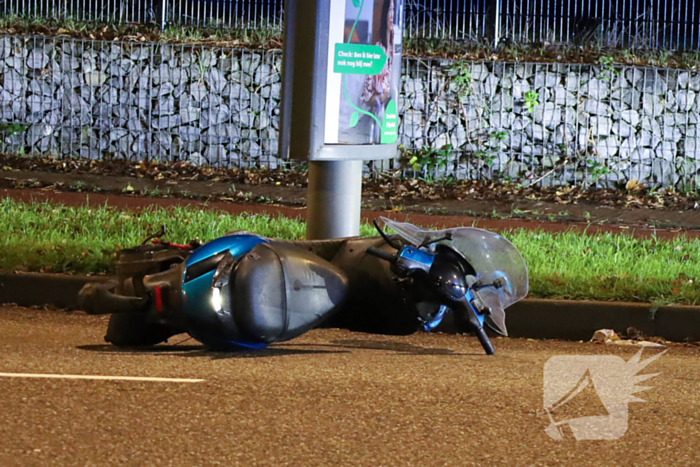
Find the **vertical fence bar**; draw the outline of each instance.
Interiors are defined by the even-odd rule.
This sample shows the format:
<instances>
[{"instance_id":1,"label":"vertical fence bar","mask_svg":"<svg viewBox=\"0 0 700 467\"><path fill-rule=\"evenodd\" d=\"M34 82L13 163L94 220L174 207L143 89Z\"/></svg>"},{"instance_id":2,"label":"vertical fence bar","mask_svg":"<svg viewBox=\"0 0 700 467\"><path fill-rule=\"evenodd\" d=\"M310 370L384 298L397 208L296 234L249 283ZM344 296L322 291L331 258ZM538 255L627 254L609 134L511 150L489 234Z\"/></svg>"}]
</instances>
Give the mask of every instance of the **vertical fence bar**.
<instances>
[{"instance_id":1,"label":"vertical fence bar","mask_svg":"<svg viewBox=\"0 0 700 467\"><path fill-rule=\"evenodd\" d=\"M700 27L700 24L698 24L698 19L696 16L696 7L695 2L687 1L691 6L691 12L689 17L693 19L690 25L690 36L693 40L691 47L696 48L700 47L700 39L696 35L695 28L696 26Z\"/></svg>"},{"instance_id":2,"label":"vertical fence bar","mask_svg":"<svg viewBox=\"0 0 700 467\"><path fill-rule=\"evenodd\" d=\"M517 29L518 33L517 38L518 42L522 42L522 36L524 28L524 25L523 25L525 17L523 14L523 11L529 11L529 0L524 0L525 6L521 3L519 6L515 6L518 4L514 4L514 11L518 11L519 12L517 16L518 18L518 27Z\"/></svg>"},{"instance_id":3,"label":"vertical fence bar","mask_svg":"<svg viewBox=\"0 0 700 467\"><path fill-rule=\"evenodd\" d=\"M500 24L502 0L496 0L495 4L494 21L494 49L497 49L498 47L500 35Z\"/></svg>"}]
</instances>

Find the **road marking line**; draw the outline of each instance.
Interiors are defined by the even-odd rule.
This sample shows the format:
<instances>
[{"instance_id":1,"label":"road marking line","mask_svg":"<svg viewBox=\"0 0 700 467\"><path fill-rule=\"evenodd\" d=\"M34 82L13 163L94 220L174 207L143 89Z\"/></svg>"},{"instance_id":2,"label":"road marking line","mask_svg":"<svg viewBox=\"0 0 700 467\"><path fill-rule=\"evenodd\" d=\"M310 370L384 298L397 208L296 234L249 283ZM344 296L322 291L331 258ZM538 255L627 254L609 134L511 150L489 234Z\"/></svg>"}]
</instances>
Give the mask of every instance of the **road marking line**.
<instances>
[{"instance_id":1,"label":"road marking line","mask_svg":"<svg viewBox=\"0 0 700 467\"><path fill-rule=\"evenodd\" d=\"M36 374L14 373L0 373L0 377L36 378L72 379L97 380L111 380L134 381L159 382L192 383L204 382L206 380L200 379L168 378L148 377L111 376L87 375L71 375L49 374Z\"/></svg>"}]
</instances>

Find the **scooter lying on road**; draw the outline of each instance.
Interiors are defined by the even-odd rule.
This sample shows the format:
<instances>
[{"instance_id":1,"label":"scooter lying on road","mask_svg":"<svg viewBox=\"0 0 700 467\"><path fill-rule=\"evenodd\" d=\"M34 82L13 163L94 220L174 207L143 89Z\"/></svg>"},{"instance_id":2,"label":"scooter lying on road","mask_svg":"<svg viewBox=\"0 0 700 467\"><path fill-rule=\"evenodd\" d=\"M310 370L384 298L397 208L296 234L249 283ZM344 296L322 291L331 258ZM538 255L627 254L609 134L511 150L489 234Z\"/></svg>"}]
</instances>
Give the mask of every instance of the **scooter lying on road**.
<instances>
[{"instance_id":1,"label":"scooter lying on road","mask_svg":"<svg viewBox=\"0 0 700 467\"><path fill-rule=\"evenodd\" d=\"M155 345L176 334L187 333L207 346L217 349L261 348L269 344L293 339L316 327L339 327L371 333L404 334L435 329L450 310L461 330L474 332L488 355L495 352L484 329L485 324L501 335L507 335L504 309L524 297L528 290L527 267L519 251L506 239L495 233L468 227L434 231L382 218L383 223L398 234L388 236L375 221L379 237L304 241L284 241L269 239L246 232L235 232L205 244L176 245L163 241L164 227L159 235L149 237L141 246L120 251L117 262L117 280L101 284L88 284L80 292L81 308L91 314L112 314L105 340L117 346Z\"/></svg>"}]
</instances>

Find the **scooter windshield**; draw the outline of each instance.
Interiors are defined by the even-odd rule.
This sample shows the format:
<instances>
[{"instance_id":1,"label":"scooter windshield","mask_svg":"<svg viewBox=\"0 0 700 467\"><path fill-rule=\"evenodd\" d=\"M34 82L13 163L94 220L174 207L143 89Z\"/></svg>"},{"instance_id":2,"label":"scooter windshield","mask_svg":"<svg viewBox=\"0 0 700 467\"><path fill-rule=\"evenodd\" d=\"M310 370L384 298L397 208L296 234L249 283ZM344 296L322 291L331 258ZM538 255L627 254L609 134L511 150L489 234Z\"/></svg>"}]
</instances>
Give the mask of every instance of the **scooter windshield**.
<instances>
[{"instance_id":1,"label":"scooter windshield","mask_svg":"<svg viewBox=\"0 0 700 467\"><path fill-rule=\"evenodd\" d=\"M517 248L509 241L499 234L476 228L464 227L442 230L426 230L408 223L397 222L382 216L381 220L405 240L415 246L419 246L427 241L434 239L444 238L449 231L452 235L452 240L442 240L438 242L451 247L463 255L477 273L477 279L483 284L491 284L498 280L503 286L499 288L491 287L486 287L474 292L482 302L493 310L502 310L525 297L528 292L528 276L526 263Z\"/></svg>"}]
</instances>

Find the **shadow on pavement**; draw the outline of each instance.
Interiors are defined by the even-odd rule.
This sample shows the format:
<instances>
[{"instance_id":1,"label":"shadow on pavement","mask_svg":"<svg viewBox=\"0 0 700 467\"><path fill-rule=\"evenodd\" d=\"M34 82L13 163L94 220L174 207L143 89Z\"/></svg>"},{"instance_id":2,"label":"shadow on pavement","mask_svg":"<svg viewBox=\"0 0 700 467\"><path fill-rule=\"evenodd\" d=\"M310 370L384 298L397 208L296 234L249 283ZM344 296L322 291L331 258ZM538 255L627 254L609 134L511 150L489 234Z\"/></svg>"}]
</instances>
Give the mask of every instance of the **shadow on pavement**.
<instances>
[{"instance_id":1,"label":"shadow on pavement","mask_svg":"<svg viewBox=\"0 0 700 467\"><path fill-rule=\"evenodd\" d=\"M152 354L176 352L184 352L201 351L207 349L202 345L162 345L152 346L130 347L119 347L108 344L101 344L99 345L87 345L77 346L78 349L102 353L135 354Z\"/></svg>"},{"instance_id":2,"label":"shadow on pavement","mask_svg":"<svg viewBox=\"0 0 700 467\"><path fill-rule=\"evenodd\" d=\"M401 342L373 340L353 339L340 340L332 341L333 344L343 347L371 350L382 350L391 351L413 355L471 355L473 354L459 353L451 349L439 348L428 348L417 346L413 344Z\"/></svg>"},{"instance_id":3,"label":"shadow on pavement","mask_svg":"<svg viewBox=\"0 0 700 467\"><path fill-rule=\"evenodd\" d=\"M427 348L418 346L408 343L389 341L354 339L334 340L329 344L284 344L290 346L336 347L369 350L379 350L395 352L407 355L438 355L445 356L449 355L454 356L477 355L481 355L481 353L459 353L451 349L439 348Z\"/></svg>"},{"instance_id":4,"label":"shadow on pavement","mask_svg":"<svg viewBox=\"0 0 700 467\"><path fill-rule=\"evenodd\" d=\"M188 357L208 357L213 360L234 358L235 359L262 358L287 356L294 355L310 355L333 354L339 354L348 353L348 351L338 350L295 349L285 348L268 347L266 348L257 350L223 351L206 350L195 352L189 352L179 356Z\"/></svg>"},{"instance_id":5,"label":"shadow on pavement","mask_svg":"<svg viewBox=\"0 0 700 467\"><path fill-rule=\"evenodd\" d=\"M141 355L173 353L183 357L208 357L212 359L241 358L259 358L292 355L334 354L347 353L349 351L341 350L324 350L302 349L294 349L279 347L269 347L257 350L223 351L219 351L211 350L202 345L161 345L146 347L118 347L107 344L101 345L88 345L78 346L77 349L108 354Z\"/></svg>"}]
</instances>

